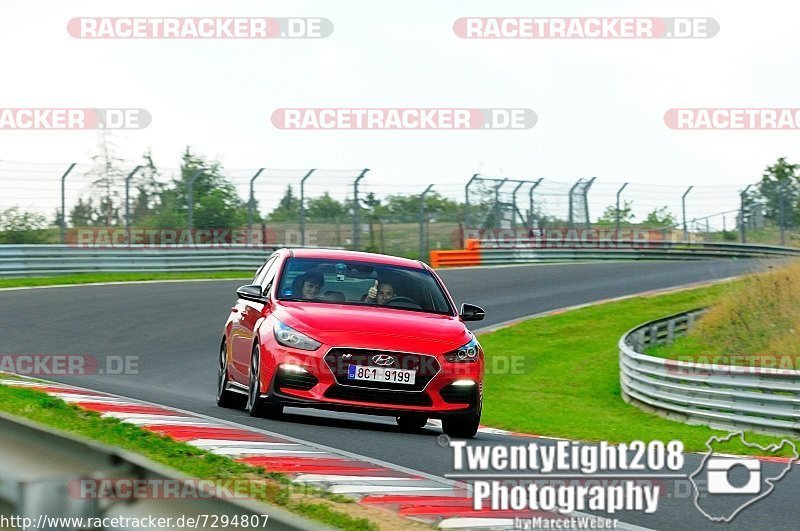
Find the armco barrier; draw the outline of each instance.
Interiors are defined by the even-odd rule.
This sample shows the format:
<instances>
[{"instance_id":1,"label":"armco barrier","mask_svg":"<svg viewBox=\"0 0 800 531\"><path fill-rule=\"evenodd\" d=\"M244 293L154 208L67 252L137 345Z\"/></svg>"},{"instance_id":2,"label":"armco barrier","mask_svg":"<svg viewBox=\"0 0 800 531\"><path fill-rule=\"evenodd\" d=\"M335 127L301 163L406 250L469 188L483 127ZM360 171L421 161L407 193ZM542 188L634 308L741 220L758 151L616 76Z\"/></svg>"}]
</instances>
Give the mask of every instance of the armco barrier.
<instances>
[{"instance_id":1,"label":"armco barrier","mask_svg":"<svg viewBox=\"0 0 800 531\"><path fill-rule=\"evenodd\" d=\"M642 353L649 345L669 343L677 336L685 333L705 310L700 309L645 323L624 334L619 341L620 379L623 399L642 408L692 424L704 424L728 430L739 430L743 429L796 436L800 435L800 371L786 369L689 363L646 355Z\"/></svg>"},{"instance_id":2,"label":"armco barrier","mask_svg":"<svg viewBox=\"0 0 800 531\"><path fill-rule=\"evenodd\" d=\"M605 242L594 245L590 242L574 246L551 244L535 240L466 240L466 250L444 251L430 251L430 264L435 267L474 265L491 265L547 262L621 260L698 260L732 258L773 258L800 257L800 248L760 245L725 243L698 243L659 241L644 242L638 241L623 241Z\"/></svg>"},{"instance_id":3,"label":"armco barrier","mask_svg":"<svg viewBox=\"0 0 800 531\"><path fill-rule=\"evenodd\" d=\"M97 272L172 272L228 270L256 270L277 247L234 246L223 248L196 246L185 248L158 248L143 246L136 246L112 248L82 248L60 245L0 245L0 277L12 277Z\"/></svg>"},{"instance_id":4,"label":"armco barrier","mask_svg":"<svg viewBox=\"0 0 800 531\"><path fill-rule=\"evenodd\" d=\"M197 481L136 454L56 431L50 428L2 413L0 417L0 455L3 465L0 469L0 506L4 515L30 519L33 523L27 529L77 529L75 523L65 523L67 518L106 519L115 530L138 530L148 528L146 524L136 525L136 521L147 522L149 517L173 519L171 528L220 529L222 517L229 521L257 520L259 529L309 531L329 528L291 513L279 507L231 497L220 497L211 491L188 497L171 496L166 500L137 494L136 488L127 492L130 496L118 501L102 499L95 496L68 495L80 478L111 482L115 478L131 478L146 484L161 485L179 483L181 487L164 487L165 492L185 492L183 485L200 486ZM175 521L179 518L193 518L197 525L176 526ZM61 525L46 524L46 517L63 519Z\"/></svg>"}]
</instances>

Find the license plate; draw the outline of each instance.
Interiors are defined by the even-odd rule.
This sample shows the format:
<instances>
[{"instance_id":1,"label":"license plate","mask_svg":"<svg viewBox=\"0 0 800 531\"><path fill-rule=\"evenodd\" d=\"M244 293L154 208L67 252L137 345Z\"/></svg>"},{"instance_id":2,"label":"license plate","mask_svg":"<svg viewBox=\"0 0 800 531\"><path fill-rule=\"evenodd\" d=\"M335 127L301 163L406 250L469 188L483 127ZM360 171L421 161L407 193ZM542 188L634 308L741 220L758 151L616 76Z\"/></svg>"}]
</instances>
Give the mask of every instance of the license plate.
<instances>
[{"instance_id":1,"label":"license plate","mask_svg":"<svg viewBox=\"0 0 800 531\"><path fill-rule=\"evenodd\" d=\"M360 366L352 364L348 366L348 379L355 380L361 380L412 385L415 383L416 371L412 370L377 367Z\"/></svg>"}]
</instances>

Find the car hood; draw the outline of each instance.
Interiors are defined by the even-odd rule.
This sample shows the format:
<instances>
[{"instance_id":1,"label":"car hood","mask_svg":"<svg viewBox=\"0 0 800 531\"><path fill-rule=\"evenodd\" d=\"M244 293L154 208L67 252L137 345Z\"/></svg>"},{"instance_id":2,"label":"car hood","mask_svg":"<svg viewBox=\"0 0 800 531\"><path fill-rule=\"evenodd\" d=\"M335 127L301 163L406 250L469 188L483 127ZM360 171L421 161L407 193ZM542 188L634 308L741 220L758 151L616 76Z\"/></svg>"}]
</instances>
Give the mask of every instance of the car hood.
<instances>
[{"instance_id":1,"label":"car hood","mask_svg":"<svg viewBox=\"0 0 800 531\"><path fill-rule=\"evenodd\" d=\"M275 312L275 317L295 329L327 345L433 353L443 353L461 346L471 340L471 334L458 317L394 309L322 303L283 302L278 305Z\"/></svg>"}]
</instances>

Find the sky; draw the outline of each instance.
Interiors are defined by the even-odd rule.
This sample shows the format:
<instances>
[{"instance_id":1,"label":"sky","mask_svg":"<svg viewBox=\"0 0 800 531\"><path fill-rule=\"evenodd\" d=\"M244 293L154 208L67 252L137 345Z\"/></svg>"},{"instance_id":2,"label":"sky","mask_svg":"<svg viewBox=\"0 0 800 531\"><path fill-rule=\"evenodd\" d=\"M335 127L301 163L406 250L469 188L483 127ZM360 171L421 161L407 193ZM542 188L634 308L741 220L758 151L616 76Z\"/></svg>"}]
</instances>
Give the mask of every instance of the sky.
<instances>
[{"instance_id":1,"label":"sky","mask_svg":"<svg viewBox=\"0 0 800 531\"><path fill-rule=\"evenodd\" d=\"M593 2L428 0L389 2L351 0L239 1L4 1L0 7L0 44L5 52L1 107L144 108L153 118L148 128L114 133L121 156L136 163L141 153L150 148L158 165L177 166L184 146L221 161L244 180L255 168L371 170L363 185L382 196L392 192L417 193L433 182L442 194L460 197L465 181L474 173L522 179L544 178L565 184L583 177L597 177L593 209L603 209L623 181L642 194L641 204L657 204L665 194L672 203L686 185L697 186L695 211L735 206L737 190L759 179L764 168L781 156L800 160L800 131L689 131L668 129L663 120L667 109L678 107L796 107L800 84L796 22L800 6L792 1L733 2L729 1L597 1ZM505 131L301 131L276 129L269 119L275 109L289 107L460 107L533 109L539 120L532 129ZM709 39L598 40L474 40L457 38L452 28L455 19L473 16L618 16L713 17L720 25L720 33ZM324 17L333 22L333 34L323 39L219 40L154 40L74 39L66 30L68 20L84 16L231 16ZM85 162L98 140L94 131L0 131L0 170L7 161L31 163L42 178L52 169L56 180L66 162ZM35 185L3 181L0 171L0 204L49 205L58 198L53 189L33 200ZM258 185L265 204L278 197L288 178L276 172ZM348 171L329 182L344 193ZM316 182L319 191L329 183Z\"/></svg>"}]
</instances>

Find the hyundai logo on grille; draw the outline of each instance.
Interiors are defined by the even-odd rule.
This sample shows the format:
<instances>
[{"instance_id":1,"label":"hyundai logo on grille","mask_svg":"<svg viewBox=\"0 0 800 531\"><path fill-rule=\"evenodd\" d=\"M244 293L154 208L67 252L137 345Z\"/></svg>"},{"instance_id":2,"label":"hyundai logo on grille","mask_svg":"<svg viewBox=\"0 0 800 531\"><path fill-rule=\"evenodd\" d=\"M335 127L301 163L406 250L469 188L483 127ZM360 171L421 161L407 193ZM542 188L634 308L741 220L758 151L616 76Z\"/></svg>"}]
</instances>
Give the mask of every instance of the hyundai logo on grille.
<instances>
[{"instance_id":1,"label":"hyundai logo on grille","mask_svg":"<svg viewBox=\"0 0 800 531\"><path fill-rule=\"evenodd\" d=\"M380 355L376 355L372 357L372 361L377 365L382 366L387 366L393 364L396 359L392 356L382 354Z\"/></svg>"}]
</instances>

